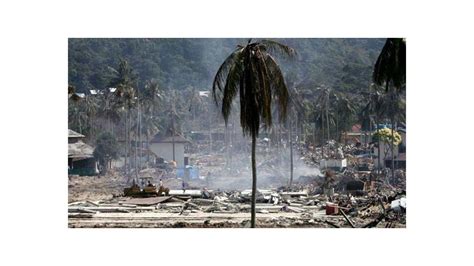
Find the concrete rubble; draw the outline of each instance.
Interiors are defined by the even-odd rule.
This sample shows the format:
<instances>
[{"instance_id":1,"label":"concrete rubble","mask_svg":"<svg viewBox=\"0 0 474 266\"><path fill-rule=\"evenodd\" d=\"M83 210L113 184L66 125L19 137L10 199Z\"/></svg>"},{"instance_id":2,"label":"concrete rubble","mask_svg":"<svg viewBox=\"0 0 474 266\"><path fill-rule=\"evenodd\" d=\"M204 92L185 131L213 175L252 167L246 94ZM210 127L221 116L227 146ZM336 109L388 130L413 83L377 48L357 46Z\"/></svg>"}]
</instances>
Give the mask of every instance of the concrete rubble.
<instances>
[{"instance_id":1,"label":"concrete rubble","mask_svg":"<svg viewBox=\"0 0 474 266\"><path fill-rule=\"evenodd\" d=\"M113 222L106 227L135 227L142 218L141 214L148 214L147 219L155 222L152 227L215 227L223 226L219 221L224 220L228 223L235 223L229 227L242 227L249 218L250 214L250 191L207 191L207 198L203 197L204 191L191 190L186 192L195 196L181 195L174 195L165 197L145 198L130 198L118 197L108 200L71 202L68 207L70 227L91 227L98 226L102 223L107 223L108 216ZM375 227L404 227L405 221L406 200L404 190L389 191L383 188L379 190L368 192L362 192L360 196L343 193L334 193L330 198L326 195L311 193L309 189L298 191L259 190L257 194L257 202L256 206L258 227L354 227L358 228ZM120 216L109 216L115 213L125 213L133 215L127 217L120 223ZM169 218L163 220L163 215Z\"/></svg>"}]
</instances>

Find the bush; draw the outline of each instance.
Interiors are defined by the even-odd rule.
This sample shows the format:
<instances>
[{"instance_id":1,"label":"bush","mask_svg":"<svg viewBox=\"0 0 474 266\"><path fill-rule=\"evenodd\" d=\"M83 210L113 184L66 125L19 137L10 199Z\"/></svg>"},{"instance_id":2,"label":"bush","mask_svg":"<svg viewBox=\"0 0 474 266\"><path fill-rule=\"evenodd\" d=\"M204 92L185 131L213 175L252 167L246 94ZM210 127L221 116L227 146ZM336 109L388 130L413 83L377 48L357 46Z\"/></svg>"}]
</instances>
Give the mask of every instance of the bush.
<instances>
[{"instance_id":1,"label":"bush","mask_svg":"<svg viewBox=\"0 0 474 266\"><path fill-rule=\"evenodd\" d=\"M103 169L107 170L109 164L112 159L117 159L119 154L119 147L116 138L112 134L108 132L104 132L99 135L96 142L96 147L94 151L94 156L98 161L102 168Z\"/></svg>"},{"instance_id":2,"label":"bush","mask_svg":"<svg viewBox=\"0 0 474 266\"><path fill-rule=\"evenodd\" d=\"M402 139L401 135L396 131L393 132L393 138L392 135L392 129L388 128L384 128L377 130L373 136L374 140L378 140L391 144L393 143L394 146L398 146L401 143Z\"/></svg>"}]
</instances>

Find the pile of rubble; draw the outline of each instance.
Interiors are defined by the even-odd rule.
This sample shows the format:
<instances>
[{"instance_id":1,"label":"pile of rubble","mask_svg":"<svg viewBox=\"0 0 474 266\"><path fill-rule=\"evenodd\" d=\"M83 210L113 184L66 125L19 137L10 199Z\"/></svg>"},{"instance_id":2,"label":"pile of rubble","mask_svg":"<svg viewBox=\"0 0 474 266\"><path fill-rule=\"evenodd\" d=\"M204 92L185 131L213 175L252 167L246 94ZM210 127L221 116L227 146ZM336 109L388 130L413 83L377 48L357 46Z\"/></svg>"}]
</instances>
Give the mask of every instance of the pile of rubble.
<instances>
[{"instance_id":1,"label":"pile of rubble","mask_svg":"<svg viewBox=\"0 0 474 266\"><path fill-rule=\"evenodd\" d=\"M383 190L375 192L362 193L363 195L356 196L349 193L342 194L334 193L329 196L325 194L312 194L309 189L297 191L280 191L272 189L270 190L258 190L256 198L257 226L262 227L351 227L356 228L379 227L405 227L405 217L406 201L404 190L394 191ZM122 219L134 220L135 214L137 219L144 219L143 214L148 214L147 220L157 222L156 218L164 221L149 226L164 227L216 227L229 225L225 227L246 227L250 214L251 190L235 191L184 190L171 190L169 196L146 198L133 198L117 197L107 200L74 202L69 204L69 222L71 227L81 227L81 221L97 218L103 224L106 217L112 219L105 227L114 227L109 224L117 224L124 228L128 225L116 221ZM113 213L128 214L124 216L110 218ZM86 222L82 225L92 226ZM222 219L228 223L222 223Z\"/></svg>"}]
</instances>

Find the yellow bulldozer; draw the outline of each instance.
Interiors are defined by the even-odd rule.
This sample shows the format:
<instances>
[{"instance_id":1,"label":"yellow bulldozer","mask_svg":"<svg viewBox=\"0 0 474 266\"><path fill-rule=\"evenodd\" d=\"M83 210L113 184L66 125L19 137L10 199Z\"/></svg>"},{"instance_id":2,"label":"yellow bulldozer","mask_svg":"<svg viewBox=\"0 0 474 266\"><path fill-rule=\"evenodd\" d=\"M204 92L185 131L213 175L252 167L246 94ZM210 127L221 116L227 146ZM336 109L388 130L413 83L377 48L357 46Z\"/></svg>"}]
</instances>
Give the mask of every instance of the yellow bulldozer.
<instances>
[{"instance_id":1,"label":"yellow bulldozer","mask_svg":"<svg viewBox=\"0 0 474 266\"><path fill-rule=\"evenodd\" d=\"M152 179L152 177L140 177L141 183L143 188L142 188L133 180L132 186L124 189L124 195L128 197L149 197L164 196L162 195L168 196L169 194L169 188L165 188L164 186L160 186L157 191L157 187L151 183ZM143 184L147 183L147 185Z\"/></svg>"}]
</instances>

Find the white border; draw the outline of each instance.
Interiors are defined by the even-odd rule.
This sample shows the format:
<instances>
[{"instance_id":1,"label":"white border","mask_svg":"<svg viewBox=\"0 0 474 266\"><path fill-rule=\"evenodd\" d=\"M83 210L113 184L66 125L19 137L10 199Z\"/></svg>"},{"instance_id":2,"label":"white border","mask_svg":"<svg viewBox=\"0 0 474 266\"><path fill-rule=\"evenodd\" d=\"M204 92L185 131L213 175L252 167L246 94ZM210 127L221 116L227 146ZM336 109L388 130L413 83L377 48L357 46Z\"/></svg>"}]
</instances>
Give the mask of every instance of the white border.
<instances>
[{"instance_id":1,"label":"white border","mask_svg":"<svg viewBox=\"0 0 474 266\"><path fill-rule=\"evenodd\" d=\"M409 263L465 265L471 248L461 240L473 235L470 191L473 186L471 164L472 80L472 9L465 1L451 1L451 6L439 1L328 1L317 3L310 1L227 1L177 1L162 3L155 1L86 1L19 1L0 4L0 16L2 39L0 43L1 102L2 126L1 135L2 216L1 223L3 251L2 260L7 265L52 264L83 265L87 264L124 265L143 263L201 265L243 264L290 265L329 263L333 264L398 265ZM67 105L65 90L67 83L67 37L268 37L372 37L401 36L407 38L408 52L407 98L408 106L408 228L399 230L268 229L254 230L229 229L225 230L73 230L67 229L66 201L67 193L65 158L66 149Z\"/></svg>"}]
</instances>

